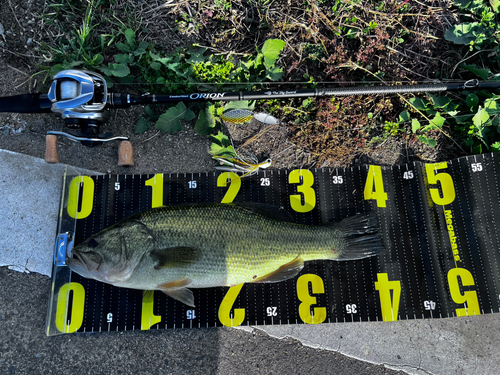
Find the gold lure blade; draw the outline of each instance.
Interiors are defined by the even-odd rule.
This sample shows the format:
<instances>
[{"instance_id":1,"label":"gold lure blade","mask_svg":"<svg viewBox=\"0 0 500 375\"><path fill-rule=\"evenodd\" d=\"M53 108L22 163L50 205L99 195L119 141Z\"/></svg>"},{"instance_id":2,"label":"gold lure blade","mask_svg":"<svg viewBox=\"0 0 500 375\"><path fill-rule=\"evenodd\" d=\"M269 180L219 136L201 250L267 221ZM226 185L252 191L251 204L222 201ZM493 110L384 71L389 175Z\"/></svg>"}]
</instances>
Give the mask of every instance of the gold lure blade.
<instances>
[{"instance_id":1,"label":"gold lure blade","mask_svg":"<svg viewBox=\"0 0 500 375\"><path fill-rule=\"evenodd\" d=\"M247 122L249 122L254 116L253 112L249 110L243 109L233 109L226 112L221 115L221 119L224 121L235 124L241 124Z\"/></svg>"}]
</instances>

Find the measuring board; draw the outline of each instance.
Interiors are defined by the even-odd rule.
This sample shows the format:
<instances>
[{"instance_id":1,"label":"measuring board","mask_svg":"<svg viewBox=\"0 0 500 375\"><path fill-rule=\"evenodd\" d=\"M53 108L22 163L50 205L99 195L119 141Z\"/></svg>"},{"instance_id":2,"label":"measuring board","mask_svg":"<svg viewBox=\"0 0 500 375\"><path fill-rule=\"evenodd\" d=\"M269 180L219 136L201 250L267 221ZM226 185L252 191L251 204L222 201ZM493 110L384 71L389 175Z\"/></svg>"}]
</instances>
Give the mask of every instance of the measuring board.
<instances>
[{"instance_id":1,"label":"measuring board","mask_svg":"<svg viewBox=\"0 0 500 375\"><path fill-rule=\"evenodd\" d=\"M52 286L47 319L47 335L64 333L251 325L309 324L453 317L500 312L500 191L500 153L466 157L434 164L414 163L401 166L384 167L369 165L356 168L273 170L240 179L236 174L230 172L141 175L72 176L68 171L63 180L58 234L55 248ZM165 204L257 202L283 207L289 211L297 223L319 225L371 210L377 214L385 248L381 255L354 261L309 261L295 278L278 283L241 285L193 290L196 309L168 297L160 291L144 291L120 288L84 278L70 270L65 264L67 248L78 244L97 232L137 212Z\"/></svg>"}]
</instances>

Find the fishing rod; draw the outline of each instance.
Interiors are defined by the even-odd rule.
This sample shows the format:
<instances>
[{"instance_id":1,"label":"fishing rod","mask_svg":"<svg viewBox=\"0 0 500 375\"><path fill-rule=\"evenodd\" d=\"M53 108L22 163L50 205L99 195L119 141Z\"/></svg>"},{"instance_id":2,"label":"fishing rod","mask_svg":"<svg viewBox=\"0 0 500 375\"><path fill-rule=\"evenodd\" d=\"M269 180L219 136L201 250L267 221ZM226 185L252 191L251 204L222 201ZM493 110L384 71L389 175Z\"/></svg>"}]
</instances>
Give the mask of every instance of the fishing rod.
<instances>
[{"instance_id":1,"label":"fishing rod","mask_svg":"<svg viewBox=\"0 0 500 375\"><path fill-rule=\"evenodd\" d=\"M7 97L0 97L0 112L33 113L47 113L54 112L60 114L68 130L64 132L60 131L47 131L47 145L45 161L52 163L59 161L56 148L57 136L62 136L90 147L117 140L121 141L119 149L119 165L133 165L132 146L127 137L115 136L111 133L100 134L100 127L109 117L109 109L126 109L133 105L140 105L183 102L203 102L234 101L337 96L391 94L455 91L488 89L493 90L500 88L500 82L485 82L474 79L463 82L409 85L344 87L309 89L224 92L196 92L185 94L156 94L134 95L126 93L109 93L104 77L96 73L82 70L64 70L55 75L48 94L25 94Z\"/></svg>"}]
</instances>

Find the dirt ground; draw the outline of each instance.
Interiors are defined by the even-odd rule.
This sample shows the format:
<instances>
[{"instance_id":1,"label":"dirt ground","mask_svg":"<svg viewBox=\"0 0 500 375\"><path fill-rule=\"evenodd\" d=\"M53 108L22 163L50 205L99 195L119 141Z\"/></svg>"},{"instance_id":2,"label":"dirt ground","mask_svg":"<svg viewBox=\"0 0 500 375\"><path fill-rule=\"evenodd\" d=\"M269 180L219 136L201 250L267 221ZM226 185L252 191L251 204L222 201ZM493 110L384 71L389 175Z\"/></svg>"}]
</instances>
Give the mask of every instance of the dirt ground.
<instances>
[{"instance_id":1,"label":"dirt ground","mask_svg":"<svg viewBox=\"0 0 500 375\"><path fill-rule=\"evenodd\" d=\"M118 141L101 146L89 148L59 137L58 150L61 162L106 173L200 172L213 170L216 164L209 152L210 142L208 137L196 134L192 124L184 124L184 130L174 134L160 134L156 136L153 130L140 135L134 134L133 127L140 114L144 113L144 108L139 106L126 110L113 110L109 120L102 128L102 132L112 132L116 136L128 136L134 147L135 167L118 167L117 162ZM434 150L408 136L388 138L374 147L357 150L355 143L347 145L342 152L345 157L336 160L330 157L319 163L315 154L293 142L294 130L285 123L271 127L254 120L250 124L228 129L236 146L244 145L240 150L248 151L262 158L273 157L273 168L310 167L335 167L368 163L387 165L418 160L430 161L447 159L460 154L451 142L445 141ZM43 75L34 75L40 71L38 64L48 57L41 55L39 46L55 32L40 19L40 13L48 9L45 0L9 0L0 10L0 19L4 32L0 37L0 97L33 92L47 92L47 82L42 82ZM45 135L48 130L63 130L63 121L54 114L30 114L0 113L0 148L43 158L45 151ZM187 33L184 39L172 30L176 19L167 12L155 12L154 23L148 24L150 32L146 37L161 43L168 48L187 47L197 38L202 38L206 41L215 40L217 35L210 35L216 28L215 23L209 25L196 35ZM252 45L264 37L258 33L252 34L256 39ZM242 50L246 48L244 44L238 43L232 47ZM142 3L129 2L144 12ZM184 2L177 3L189 12L190 7ZM64 38L68 35L53 35L54 38Z\"/></svg>"}]
</instances>

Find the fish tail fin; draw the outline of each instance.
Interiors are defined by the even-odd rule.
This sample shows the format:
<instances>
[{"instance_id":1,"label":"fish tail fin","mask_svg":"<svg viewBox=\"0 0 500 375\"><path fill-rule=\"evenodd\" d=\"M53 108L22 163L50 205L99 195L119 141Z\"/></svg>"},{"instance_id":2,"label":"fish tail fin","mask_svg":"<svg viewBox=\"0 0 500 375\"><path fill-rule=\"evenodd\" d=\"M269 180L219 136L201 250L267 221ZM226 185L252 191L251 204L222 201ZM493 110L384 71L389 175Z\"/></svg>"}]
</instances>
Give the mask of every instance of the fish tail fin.
<instances>
[{"instance_id":1,"label":"fish tail fin","mask_svg":"<svg viewBox=\"0 0 500 375\"><path fill-rule=\"evenodd\" d=\"M335 259L340 260L354 260L377 255L385 250L379 229L377 215L372 211L367 213L354 215L346 218L334 224L340 236L339 247L337 250Z\"/></svg>"}]
</instances>

